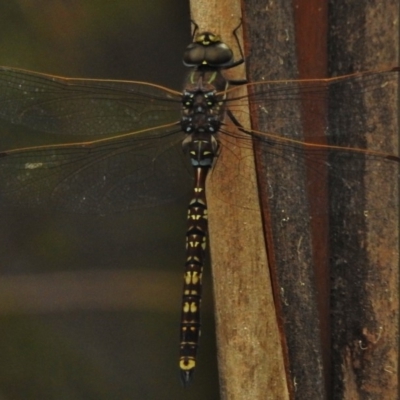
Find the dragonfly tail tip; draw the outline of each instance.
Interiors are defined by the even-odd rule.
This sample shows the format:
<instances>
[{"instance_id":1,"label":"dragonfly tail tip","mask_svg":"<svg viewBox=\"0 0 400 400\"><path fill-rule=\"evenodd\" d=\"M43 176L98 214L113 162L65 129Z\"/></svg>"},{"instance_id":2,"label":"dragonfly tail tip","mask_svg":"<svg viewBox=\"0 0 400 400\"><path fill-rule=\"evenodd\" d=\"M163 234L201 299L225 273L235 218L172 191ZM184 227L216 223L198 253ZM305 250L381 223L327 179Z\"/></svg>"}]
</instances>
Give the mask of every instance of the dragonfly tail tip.
<instances>
[{"instance_id":1,"label":"dragonfly tail tip","mask_svg":"<svg viewBox=\"0 0 400 400\"><path fill-rule=\"evenodd\" d=\"M194 370L192 369L190 370L181 370L181 382L184 388L188 387L191 383L193 379L193 374Z\"/></svg>"}]
</instances>

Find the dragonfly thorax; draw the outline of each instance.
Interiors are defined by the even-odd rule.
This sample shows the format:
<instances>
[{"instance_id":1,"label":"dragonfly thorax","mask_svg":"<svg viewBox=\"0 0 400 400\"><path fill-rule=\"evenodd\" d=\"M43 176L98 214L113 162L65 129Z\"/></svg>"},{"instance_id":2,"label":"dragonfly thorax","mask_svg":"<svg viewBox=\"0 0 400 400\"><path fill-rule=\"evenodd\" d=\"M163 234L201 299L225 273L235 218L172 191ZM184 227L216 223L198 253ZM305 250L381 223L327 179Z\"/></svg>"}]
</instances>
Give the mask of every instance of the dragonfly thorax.
<instances>
[{"instance_id":1,"label":"dragonfly thorax","mask_svg":"<svg viewBox=\"0 0 400 400\"><path fill-rule=\"evenodd\" d=\"M196 84L189 84L183 92L182 97L181 129L189 136L183 141L183 147L190 155L192 165L195 167L211 167L213 160L216 155L218 148L218 143L214 136L219 131L224 114L224 110L223 103L217 93L214 86L209 83L203 84L203 75L202 73Z\"/></svg>"},{"instance_id":2,"label":"dragonfly thorax","mask_svg":"<svg viewBox=\"0 0 400 400\"><path fill-rule=\"evenodd\" d=\"M218 99L215 90L211 91L194 90L194 91L185 90L183 93L182 102L181 127L184 132L189 134L196 133L208 133L213 134L217 133L220 128L224 113L223 102Z\"/></svg>"}]
</instances>

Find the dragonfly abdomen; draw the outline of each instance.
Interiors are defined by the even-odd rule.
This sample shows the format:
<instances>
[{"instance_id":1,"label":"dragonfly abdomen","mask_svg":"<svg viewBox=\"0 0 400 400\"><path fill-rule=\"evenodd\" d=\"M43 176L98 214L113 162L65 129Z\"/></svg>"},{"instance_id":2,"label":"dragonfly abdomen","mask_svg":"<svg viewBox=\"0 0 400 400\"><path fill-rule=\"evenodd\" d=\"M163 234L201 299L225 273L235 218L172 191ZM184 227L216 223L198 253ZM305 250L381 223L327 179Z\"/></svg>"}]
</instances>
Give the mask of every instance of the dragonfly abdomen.
<instances>
[{"instance_id":1,"label":"dragonfly abdomen","mask_svg":"<svg viewBox=\"0 0 400 400\"><path fill-rule=\"evenodd\" d=\"M205 182L209 167L197 167L195 170L195 182L193 196L189 204L188 211L188 227L186 237L186 256L182 303L182 311L180 345L180 359L179 364L181 371L182 384L187 385L190 381L193 374L196 363L196 356L200 334L200 313L202 282L202 274L205 255L208 224L207 208L205 192Z\"/></svg>"}]
</instances>

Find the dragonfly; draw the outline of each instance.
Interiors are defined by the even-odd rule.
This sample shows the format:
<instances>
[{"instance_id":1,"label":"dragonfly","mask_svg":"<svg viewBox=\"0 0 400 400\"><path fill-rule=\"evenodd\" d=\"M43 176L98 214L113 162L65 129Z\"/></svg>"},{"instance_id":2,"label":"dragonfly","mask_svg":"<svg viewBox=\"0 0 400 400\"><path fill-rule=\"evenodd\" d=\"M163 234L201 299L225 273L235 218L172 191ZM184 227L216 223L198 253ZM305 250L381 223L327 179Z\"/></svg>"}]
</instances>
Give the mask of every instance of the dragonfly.
<instances>
[{"instance_id":1,"label":"dragonfly","mask_svg":"<svg viewBox=\"0 0 400 400\"><path fill-rule=\"evenodd\" d=\"M302 165L315 172L323 165L333 177L340 179L344 163L346 171L360 172L359 160L371 162L377 171L387 165L397 165L400 158L380 147L385 132L374 132L369 143L342 144L341 140L361 132L347 131L340 122L331 123L331 115L317 115L325 120L324 134L328 143L322 145L310 131L305 142L292 127L301 122L301 113L276 115L275 108L285 106L291 110L305 100L312 110L322 103L328 104L329 110L346 107L356 97L369 97L376 106L397 88L399 71L397 67L324 79L289 80L252 82L228 80L224 71L244 63L243 55L236 61L232 50L218 35L211 32L196 32L184 53L183 62L190 70L182 92L148 82L67 78L8 67L0 67L0 117L14 124L26 126L50 137L50 142L36 144L34 136L22 144L9 143L5 134L0 145L0 207L49 207L66 212L106 214L117 211L129 211L169 202L191 191L188 209L180 332L180 348L179 365L182 383L186 386L192 379L195 368L201 328L200 315L203 267L208 237L206 179L213 179L216 170L236 169L235 179L246 179L247 157L240 157L240 149L251 148L254 144L262 145L272 165L276 159L282 159L296 167ZM262 132L240 121L247 103L253 104L265 117L267 128ZM224 161L223 154L234 153L237 162L233 165ZM226 123L227 118L238 128L234 132ZM231 203L229 191L222 200ZM339 159L331 162L330 153ZM247 204L234 204L243 208Z\"/></svg>"}]
</instances>

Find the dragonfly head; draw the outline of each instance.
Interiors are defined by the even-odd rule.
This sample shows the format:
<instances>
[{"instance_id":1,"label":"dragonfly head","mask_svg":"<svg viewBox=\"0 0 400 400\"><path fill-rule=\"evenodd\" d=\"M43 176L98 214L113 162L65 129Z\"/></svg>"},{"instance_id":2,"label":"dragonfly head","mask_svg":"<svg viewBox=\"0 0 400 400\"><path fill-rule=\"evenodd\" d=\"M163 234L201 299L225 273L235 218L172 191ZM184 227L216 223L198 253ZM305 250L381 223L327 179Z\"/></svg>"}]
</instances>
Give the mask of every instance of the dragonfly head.
<instances>
[{"instance_id":1,"label":"dragonfly head","mask_svg":"<svg viewBox=\"0 0 400 400\"><path fill-rule=\"evenodd\" d=\"M197 34L194 40L186 49L184 53L183 60L184 65L188 67L207 68L220 68L228 66L233 62L233 52L223 41L222 43L220 36L209 32L203 32L198 34Z\"/></svg>"}]
</instances>

